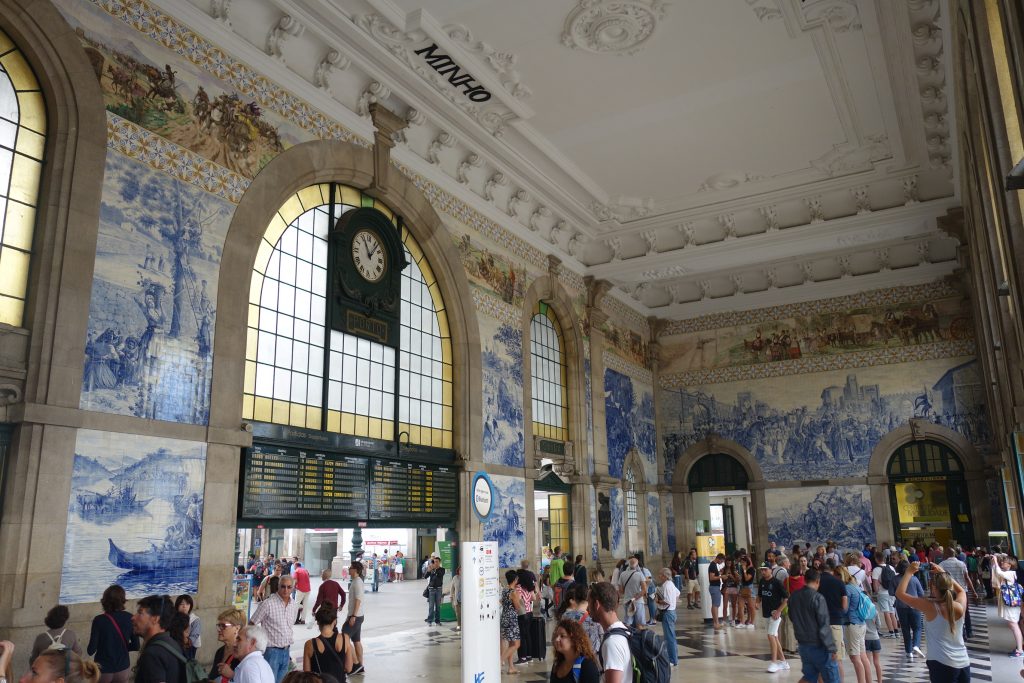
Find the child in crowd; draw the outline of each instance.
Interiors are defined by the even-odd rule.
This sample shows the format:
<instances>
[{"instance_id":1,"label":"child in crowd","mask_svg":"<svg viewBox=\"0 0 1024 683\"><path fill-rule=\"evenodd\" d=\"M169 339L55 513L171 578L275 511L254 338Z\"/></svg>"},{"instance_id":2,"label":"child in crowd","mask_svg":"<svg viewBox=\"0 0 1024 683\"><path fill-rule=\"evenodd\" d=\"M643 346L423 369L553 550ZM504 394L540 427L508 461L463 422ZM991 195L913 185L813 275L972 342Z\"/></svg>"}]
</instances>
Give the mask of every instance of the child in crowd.
<instances>
[{"instance_id":1,"label":"child in crowd","mask_svg":"<svg viewBox=\"0 0 1024 683\"><path fill-rule=\"evenodd\" d=\"M881 659L881 652L882 648L876 620L872 619L866 621L865 644L865 652L873 664L876 683L882 683L883 679L883 671ZM865 671L866 679L871 680L870 671Z\"/></svg>"}]
</instances>

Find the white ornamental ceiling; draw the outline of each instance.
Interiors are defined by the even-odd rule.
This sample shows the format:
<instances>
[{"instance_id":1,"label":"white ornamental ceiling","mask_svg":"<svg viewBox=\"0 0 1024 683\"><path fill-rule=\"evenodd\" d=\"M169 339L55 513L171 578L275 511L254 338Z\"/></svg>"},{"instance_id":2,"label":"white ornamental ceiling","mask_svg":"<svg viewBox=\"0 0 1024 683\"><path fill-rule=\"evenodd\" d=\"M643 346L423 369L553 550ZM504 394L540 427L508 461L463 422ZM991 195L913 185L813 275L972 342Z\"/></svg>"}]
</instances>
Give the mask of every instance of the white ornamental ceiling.
<instances>
[{"instance_id":1,"label":"white ornamental ceiling","mask_svg":"<svg viewBox=\"0 0 1024 683\"><path fill-rule=\"evenodd\" d=\"M813 299L887 286L931 281L956 269L956 243L936 222L956 205L946 21L939 0L189 0L155 0L159 5L368 138L367 105L379 101L409 122L393 156L578 271L613 283L615 295L644 314L676 319L713 312Z\"/></svg>"}]
</instances>

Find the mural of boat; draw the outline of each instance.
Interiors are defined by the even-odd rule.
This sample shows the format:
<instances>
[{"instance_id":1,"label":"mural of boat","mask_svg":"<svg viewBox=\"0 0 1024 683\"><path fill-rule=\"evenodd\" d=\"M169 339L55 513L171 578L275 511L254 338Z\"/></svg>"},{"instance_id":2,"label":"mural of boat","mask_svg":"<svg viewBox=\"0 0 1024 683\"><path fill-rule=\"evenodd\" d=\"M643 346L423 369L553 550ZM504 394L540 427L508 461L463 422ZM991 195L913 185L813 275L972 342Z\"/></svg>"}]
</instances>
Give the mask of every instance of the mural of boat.
<instances>
[{"instance_id":1,"label":"mural of boat","mask_svg":"<svg viewBox=\"0 0 1024 683\"><path fill-rule=\"evenodd\" d=\"M179 549L159 549L154 546L149 550L136 552L125 551L117 546L112 539L108 538L109 548L108 558L111 563L119 568L138 571L165 571L179 569L190 569L198 566L200 549L198 544L193 546Z\"/></svg>"}]
</instances>

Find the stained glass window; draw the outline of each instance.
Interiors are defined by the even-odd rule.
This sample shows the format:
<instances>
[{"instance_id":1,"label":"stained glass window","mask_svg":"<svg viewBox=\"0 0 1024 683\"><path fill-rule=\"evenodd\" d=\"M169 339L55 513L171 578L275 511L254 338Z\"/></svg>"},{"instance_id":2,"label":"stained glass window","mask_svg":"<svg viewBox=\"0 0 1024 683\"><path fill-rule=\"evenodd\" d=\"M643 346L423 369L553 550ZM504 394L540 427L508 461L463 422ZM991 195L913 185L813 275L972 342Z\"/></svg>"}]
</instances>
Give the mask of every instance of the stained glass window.
<instances>
[{"instance_id":1,"label":"stained glass window","mask_svg":"<svg viewBox=\"0 0 1024 683\"><path fill-rule=\"evenodd\" d=\"M568 415L566 405L566 368L563 357L561 329L549 305L541 301L531 321L531 388L534 435L565 441L567 437Z\"/></svg>"},{"instance_id":2,"label":"stained glass window","mask_svg":"<svg viewBox=\"0 0 1024 683\"><path fill-rule=\"evenodd\" d=\"M625 474L626 483L625 492L627 527L638 527L638 510L636 486L636 476L632 467L627 467Z\"/></svg>"},{"instance_id":3,"label":"stained glass window","mask_svg":"<svg viewBox=\"0 0 1024 683\"><path fill-rule=\"evenodd\" d=\"M23 321L30 259L46 133L46 111L40 87L24 57L7 35L0 30L0 322L21 327Z\"/></svg>"},{"instance_id":4,"label":"stained glass window","mask_svg":"<svg viewBox=\"0 0 1024 683\"><path fill-rule=\"evenodd\" d=\"M340 185L323 184L304 189L288 200L271 221L258 251L250 292L243 416L251 419L389 440L408 435L409 443L452 448L452 348L446 314L438 285L419 245L403 225L401 235L409 265L402 272L401 346L396 348L327 328L326 318L328 235L331 226L344 212L360 206L373 206L395 221L392 211L354 188Z\"/></svg>"}]
</instances>

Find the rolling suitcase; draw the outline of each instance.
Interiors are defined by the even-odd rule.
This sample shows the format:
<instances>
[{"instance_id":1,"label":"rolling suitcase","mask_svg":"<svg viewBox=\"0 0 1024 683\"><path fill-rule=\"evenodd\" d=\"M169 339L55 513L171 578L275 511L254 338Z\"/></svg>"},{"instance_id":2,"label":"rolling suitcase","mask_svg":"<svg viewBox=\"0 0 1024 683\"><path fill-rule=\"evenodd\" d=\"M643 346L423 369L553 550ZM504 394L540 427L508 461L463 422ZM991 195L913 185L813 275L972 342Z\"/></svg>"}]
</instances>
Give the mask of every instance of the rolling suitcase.
<instances>
[{"instance_id":1,"label":"rolling suitcase","mask_svg":"<svg viewBox=\"0 0 1024 683\"><path fill-rule=\"evenodd\" d=\"M529 625L530 631L530 649L529 656L533 658L542 660L546 658L547 641L546 634L546 621L542 616L531 616Z\"/></svg>"}]
</instances>

